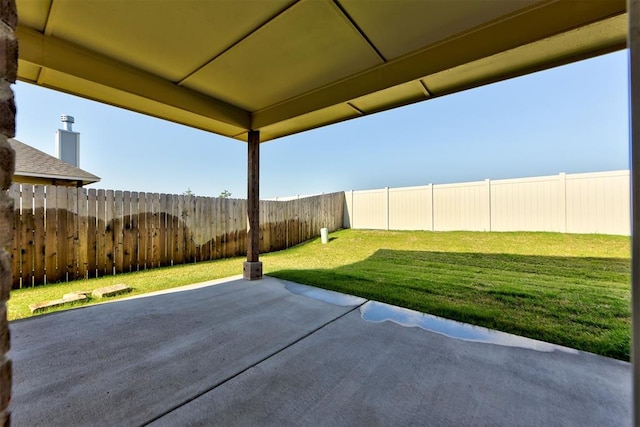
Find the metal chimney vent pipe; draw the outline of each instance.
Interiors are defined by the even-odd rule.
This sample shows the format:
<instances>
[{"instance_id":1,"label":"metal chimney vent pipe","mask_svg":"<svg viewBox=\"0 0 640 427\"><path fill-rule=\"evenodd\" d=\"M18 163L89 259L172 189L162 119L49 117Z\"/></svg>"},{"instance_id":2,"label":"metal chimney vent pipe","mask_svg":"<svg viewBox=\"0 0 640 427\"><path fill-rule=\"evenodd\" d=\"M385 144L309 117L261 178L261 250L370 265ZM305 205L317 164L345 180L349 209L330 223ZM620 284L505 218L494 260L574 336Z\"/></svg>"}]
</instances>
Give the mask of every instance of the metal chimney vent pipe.
<instances>
[{"instance_id":1,"label":"metal chimney vent pipe","mask_svg":"<svg viewBox=\"0 0 640 427\"><path fill-rule=\"evenodd\" d=\"M61 116L61 120L64 124L65 122L65 130L70 131L72 131L72 125L74 122L74 117L69 115L63 114Z\"/></svg>"},{"instance_id":2,"label":"metal chimney vent pipe","mask_svg":"<svg viewBox=\"0 0 640 427\"><path fill-rule=\"evenodd\" d=\"M80 148L79 145L80 133L72 131L72 125L74 122L74 117L66 114L61 114L61 120L65 125L65 129L58 129L56 132L56 138L55 151L56 157L74 166L79 167L79 152Z\"/></svg>"}]
</instances>

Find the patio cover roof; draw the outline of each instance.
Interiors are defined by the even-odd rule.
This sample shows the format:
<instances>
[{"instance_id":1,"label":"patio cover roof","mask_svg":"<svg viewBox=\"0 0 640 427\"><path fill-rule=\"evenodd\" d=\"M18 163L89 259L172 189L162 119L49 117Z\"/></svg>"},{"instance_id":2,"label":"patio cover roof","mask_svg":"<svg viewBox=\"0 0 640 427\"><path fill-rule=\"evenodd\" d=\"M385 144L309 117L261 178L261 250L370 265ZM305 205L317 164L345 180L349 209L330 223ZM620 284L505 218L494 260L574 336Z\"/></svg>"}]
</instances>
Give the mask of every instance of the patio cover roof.
<instances>
[{"instance_id":1,"label":"patio cover roof","mask_svg":"<svg viewBox=\"0 0 640 427\"><path fill-rule=\"evenodd\" d=\"M245 141L249 130L258 130L263 141L536 71L624 48L627 35L627 21L625 0L458 0L454 1L362 0L116 1L18 0L19 79ZM584 90L597 90L598 81Z\"/></svg>"}]
</instances>

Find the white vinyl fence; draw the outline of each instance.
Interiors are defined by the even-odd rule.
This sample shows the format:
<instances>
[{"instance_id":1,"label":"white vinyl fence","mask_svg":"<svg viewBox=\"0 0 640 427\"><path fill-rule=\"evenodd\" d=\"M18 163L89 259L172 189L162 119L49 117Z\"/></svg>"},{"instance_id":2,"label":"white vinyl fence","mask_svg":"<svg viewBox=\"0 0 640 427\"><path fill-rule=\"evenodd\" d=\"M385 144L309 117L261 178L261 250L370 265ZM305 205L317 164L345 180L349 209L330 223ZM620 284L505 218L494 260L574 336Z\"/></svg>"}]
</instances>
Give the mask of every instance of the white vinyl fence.
<instances>
[{"instance_id":1,"label":"white vinyl fence","mask_svg":"<svg viewBox=\"0 0 640 427\"><path fill-rule=\"evenodd\" d=\"M456 230L489 231L551 231L555 232L630 235L630 176L628 170L608 172L558 175L518 179L492 180L452 184L448 184L345 192L344 227L360 229L421 230L441 231Z\"/></svg>"}]
</instances>

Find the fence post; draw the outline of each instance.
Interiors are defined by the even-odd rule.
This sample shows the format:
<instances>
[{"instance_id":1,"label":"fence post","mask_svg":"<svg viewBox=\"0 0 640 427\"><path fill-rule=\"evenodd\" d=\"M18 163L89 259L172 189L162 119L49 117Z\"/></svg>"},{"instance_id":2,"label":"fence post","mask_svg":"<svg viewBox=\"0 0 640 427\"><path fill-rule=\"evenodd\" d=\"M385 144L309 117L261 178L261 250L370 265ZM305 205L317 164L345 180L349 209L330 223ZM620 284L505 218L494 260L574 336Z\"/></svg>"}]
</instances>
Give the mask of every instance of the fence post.
<instances>
[{"instance_id":1,"label":"fence post","mask_svg":"<svg viewBox=\"0 0 640 427\"><path fill-rule=\"evenodd\" d=\"M432 182L430 185L429 183L429 194L431 205L431 231L435 231L435 217L434 196L434 186Z\"/></svg>"},{"instance_id":2,"label":"fence post","mask_svg":"<svg viewBox=\"0 0 640 427\"><path fill-rule=\"evenodd\" d=\"M351 228L356 228L354 224L356 223L355 200L355 194L354 190L351 190L351 205L352 209L351 214Z\"/></svg>"},{"instance_id":3,"label":"fence post","mask_svg":"<svg viewBox=\"0 0 640 427\"><path fill-rule=\"evenodd\" d=\"M353 190L344 192L344 201L343 224L343 228L353 228Z\"/></svg>"},{"instance_id":4,"label":"fence post","mask_svg":"<svg viewBox=\"0 0 640 427\"><path fill-rule=\"evenodd\" d=\"M489 178L485 179L485 186L487 197L487 231L492 231L492 219L491 198L491 182Z\"/></svg>"},{"instance_id":5,"label":"fence post","mask_svg":"<svg viewBox=\"0 0 640 427\"><path fill-rule=\"evenodd\" d=\"M385 200L386 206L385 214L386 212L386 230L389 230L390 218L389 219L390 213L390 208L389 191L389 187L385 187L386 196Z\"/></svg>"},{"instance_id":6,"label":"fence post","mask_svg":"<svg viewBox=\"0 0 640 427\"><path fill-rule=\"evenodd\" d=\"M350 190L351 196L351 208L349 216L350 218L350 226L353 230L354 229L356 228L356 224L355 205L355 194L354 190Z\"/></svg>"},{"instance_id":7,"label":"fence post","mask_svg":"<svg viewBox=\"0 0 640 427\"><path fill-rule=\"evenodd\" d=\"M21 283L20 267L22 246L21 237L21 229L20 225L21 221L21 214L20 210L21 206L21 185L17 183L13 183L10 187L7 193L8 197L12 204L11 216L12 222L10 231L13 245L6 248L10 254L10 259L12 263L13 288L19 288Z\"/></svg>"},{"instance_id":8,"label":"fence post","mask_svg":"<svg viewBox=\"0 0 640 427\"><path fill-rule=\"evenodd\" d=\"M567 228L567 218L566 195L566 173L562 172L559 175L559 213L558 211L559 219L559 231L566 234Z\"/></svg>"}]
</instances>

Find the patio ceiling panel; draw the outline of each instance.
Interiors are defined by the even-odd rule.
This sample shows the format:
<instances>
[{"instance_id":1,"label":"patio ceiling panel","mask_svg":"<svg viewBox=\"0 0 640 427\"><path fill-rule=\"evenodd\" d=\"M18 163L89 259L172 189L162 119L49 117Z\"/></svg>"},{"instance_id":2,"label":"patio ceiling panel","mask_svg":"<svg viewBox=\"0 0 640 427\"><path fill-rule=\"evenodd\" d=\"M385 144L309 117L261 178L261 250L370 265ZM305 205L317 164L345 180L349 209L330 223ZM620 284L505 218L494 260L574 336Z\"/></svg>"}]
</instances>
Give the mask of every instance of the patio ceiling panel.
<instances>
[{"instance_id":1,"label":"patio ceiling panel","mask_svg":"<svg viewBox=\"0 0 640 427\"><path fill-rule=\"evenodd\" d=\"M536 3L536 0L457 0L453 3L449 0L422 1L408 0L380 1L338 0L346 12L355 22L387 60L391 60L460 33L466 32L470 29Z\"/></svg>"},{"instance_id":2,"label":"patio ceiling panel","mask_svg":"<svg viewBox=\"0 0 640 427\"><path fill-rule=\"evenodd\" d=\"M203 1L158 2L136 1L54 1L46 25L46 34L81 45L88 49L174 82L180 81L262 25L296 0L270 0L266 1L245 1L242 8L234 7L233 2Z\"/></svg>"},{"instance_id":3,"label":"patio ceiling panel","mask_svg":"<svg viewBox=\"0 0 640 427\"><path fill-rule=\"evenodd\" d=\"M19 17L19 22L23 25L38 31L44 33L45 28L51 7L52 0L31 0L27 2L21 1L16 1Z\"/></svg>"},{"instance_id":4,"label":"patio ceiling panel","mask_svg":"<svg viewBox=\"0 0 640 427\"><path fill-rule=\"evenodd\" d=\"M383 63L375 51L350 23L334 3L322 1L302 1L293 6L183 81L182 85L250 111L262 109L302 94L307 93L338 80Z\"/></svg>"}]
</instances>

